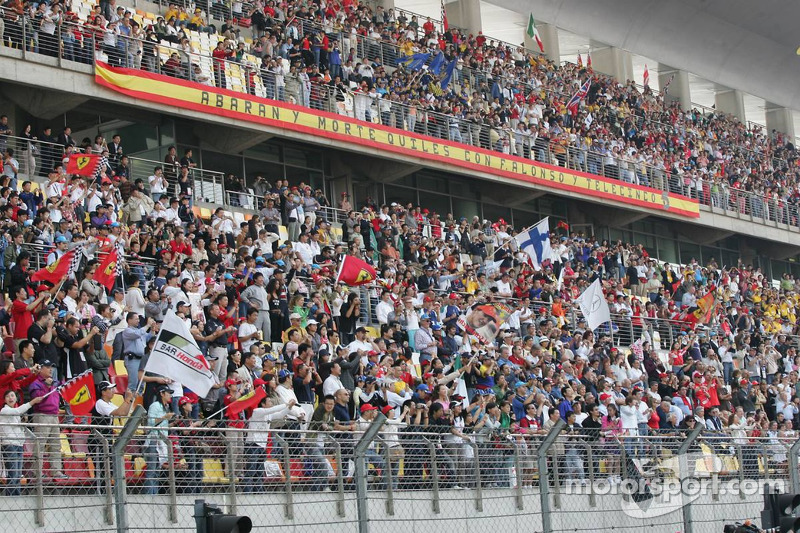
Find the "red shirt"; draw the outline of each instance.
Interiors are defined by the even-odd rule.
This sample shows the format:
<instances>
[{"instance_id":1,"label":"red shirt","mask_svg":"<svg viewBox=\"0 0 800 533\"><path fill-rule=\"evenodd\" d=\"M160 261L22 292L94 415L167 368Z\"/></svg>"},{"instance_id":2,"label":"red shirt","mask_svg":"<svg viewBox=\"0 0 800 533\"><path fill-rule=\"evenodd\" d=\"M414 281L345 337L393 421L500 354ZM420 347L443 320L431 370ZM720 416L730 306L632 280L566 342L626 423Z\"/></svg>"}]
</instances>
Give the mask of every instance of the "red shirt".
<instances>
[{"instance_id":1,"label":"red shirt","mask_svg":"<svg viewBox=\"0 0 800 533\"><path fill-rule=\"evenodd\" d=\"M29 327L34 323L34 316L32 312L27 310L28 304L16 299L12 302L11 313L11 317L15 324L13 339L26 339Z\"/></svg>"}]
</instances>

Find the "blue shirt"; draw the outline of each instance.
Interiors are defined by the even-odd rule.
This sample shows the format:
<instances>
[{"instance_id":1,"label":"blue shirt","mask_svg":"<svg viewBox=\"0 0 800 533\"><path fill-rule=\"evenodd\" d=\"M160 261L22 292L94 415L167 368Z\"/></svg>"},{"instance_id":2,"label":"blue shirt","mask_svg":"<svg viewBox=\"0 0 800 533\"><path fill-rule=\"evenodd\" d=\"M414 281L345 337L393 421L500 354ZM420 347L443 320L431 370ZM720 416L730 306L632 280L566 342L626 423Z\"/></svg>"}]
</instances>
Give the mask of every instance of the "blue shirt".
<instances>
[{"instance_id":1,"label":"blue shirt","mask_svg":"<svg viewBox=\"0 0 800 533\"><path fill-rule=\"evenodd\" d=\"M138 356L143 356L145 352L148 332L145 328L141 328L127 327L122 333L124 344L124 352L126 353L130 352Z\"/></svg>"}]
</instances>

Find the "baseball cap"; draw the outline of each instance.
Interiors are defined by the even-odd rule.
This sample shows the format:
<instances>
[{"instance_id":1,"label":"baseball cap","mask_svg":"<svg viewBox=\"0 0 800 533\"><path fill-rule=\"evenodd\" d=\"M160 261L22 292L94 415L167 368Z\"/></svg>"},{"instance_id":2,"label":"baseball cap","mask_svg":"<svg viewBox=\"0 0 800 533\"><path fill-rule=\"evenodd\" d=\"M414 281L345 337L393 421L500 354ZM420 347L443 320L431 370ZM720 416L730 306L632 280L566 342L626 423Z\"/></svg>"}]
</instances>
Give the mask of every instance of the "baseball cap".
<instances>
[{"instance_id":1,"label":"baseball cap","mask_svg":"<svg viewBox=\"0 0 800 533\"><path fill-rule=\"evenodd\" d=\"M425 384L420 384L422 385L417 386L416 390L419 392L421 392L430 393L431 391L429 387Z\"/></svg>"},{"instance_id":2,"label":"baseball cap","mask_svg":"<svg viewBox=\"0 0 800 533\"><path fill-rule=\"evenodd\" d=\"M389 405L387 405L381 408L381 410L382 414L386 416L387 415L394 409Z\"/></svg>"},{"instance_id":3,"label":"baseball cap","mask_svg":"<svg viewBox=\"0 0 800 533\"><path fill-rule=\"evenodd\" d=\"M366 403L367 404L363 404L360 408L361 413L364 413L368 411L377 410L378 408L372 404Z\"/></svg>"},{"instance_id":4,"label":"baseball cap","mask_svg":"<svg viewBox=\"0 0 800 533\"><path fill-rule=\"evenodd\" d=\"M60 235L55 239L56 244L60 243L64 243L68 242L66 237L62 235Z\"/></svg>"},{"instance_id":5,"label":"baseball cap","mask_svg":"<svg viewBox=\"0 0 800 533\"><path fill-rule=\"evenodd\" d=\"M44 360L39 363L40 365L40 367L52 367L56 365L52 362L53 361L48 360Z\"/></svg>"},{"instance_id":6,"label":"baseball cap","mask_svg":"<svg viewBox=\"0 0 800 533\"><path fill-rule=\"evenodd\" d=\"M117 386L115 384L108 381L101 381L98 385L98 390L101 392L110 389L114 388Z\"/></svg>"},{"instance_id":7,"label":"baseball cap","mask_svg":"<svg viewBox=\"0 0 800 533\"><path fill-rule=\"evenodd\" d=\"M519 381L515 383L514 387L515 389L526 386L526 383L522 381Z\"/></svg>"},{"instance_id":8,"label":"baseball cap","mask_svg":"<svg viewBox=\"0 0 800 533\"><path fill-rule=\"evenodd\" d=\"M284 369L280 371L279 370L278 377L280 379L284 379L292 375L292 373L288 370Z\"/></svg>"},{"instance_id":9,"label":"baseball cap","mask_svg":"<svg viewBox=\"0 0 800 533\"><path fill-rule=\"evenodd\" d=\"M291 313L289 317L290 320L298 320L302 319L301 315L298 313Z\"/></svg>"},{"instance_id":10,"label":"baseball cap","mask_svg":"<svg viewBox=\"0 0 800 533\"><path fill-rule=\"evenodd\" d=\"M224 385L226 388L230 387L235 386L239 383L236 379L229 379L225 381Z\"/></svg>"},{"instance_id":11,"label":"baseball cap","mask_svg":"<svg viewBox=\"0 0 800 533\"><path fill-rule=\"evenodd\" d=\"M227 280L232 280L234 279L232 275L228 273L224 274L224 279Z\"/></svg>"},{"instance_id":12,"label":"baseball cap","mask_svg":"<svg viewBox=\"0 0 800 533\"><path fill-rule=\"evenodd\" d=\"M157 392L159 394L166 392L170 393L171 395L174 391L172 389L165 385L161 385L163 386L158 387Z\"/></svg>"},{"instance_id":13,"label":"baseball cap","mask_svg":"<svg viewBox=\"0 0 800 533\"><path fill-rule=\"evenodd\" d=\"M190 404L195 403L189 398L190 397L184 396L180 398L179 403L178 401L179 406L182 406L186 404Z\"/></svg>"}]
</instances>

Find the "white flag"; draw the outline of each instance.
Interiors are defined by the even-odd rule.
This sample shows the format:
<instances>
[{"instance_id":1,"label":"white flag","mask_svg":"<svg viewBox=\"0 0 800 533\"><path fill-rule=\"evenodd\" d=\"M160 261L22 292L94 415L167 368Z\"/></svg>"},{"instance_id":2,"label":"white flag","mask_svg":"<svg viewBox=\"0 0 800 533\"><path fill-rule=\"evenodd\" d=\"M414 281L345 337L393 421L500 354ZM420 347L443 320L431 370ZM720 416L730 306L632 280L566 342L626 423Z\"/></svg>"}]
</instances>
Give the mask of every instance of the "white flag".
<instances>
[{"instance_id":1,"label":"white flag","mask_svg":"<svg viewBox=\"0 0 800 533\"><path fill-rule=\"evenodd\" d=\"M484 267L484 272L487 277L491 277L499 272L504 260L498 261L489 261Z\"/></svg>"},{"instance_id":2,"label":"white flag","mask_svg":"<svg viewBox=\"0 0 800 533\"><path fill-rule=\"evenodd\" d=\"M520 249L528 254L531 260L531 264L535 270L541 270L541 263L548 259L552 259L552 250L549 235L549 218L546 217L537 224L518 234L514 237Z\"/></svg>"},{"instance_id":3,"label":"white flag","mask_svg":"<svg viewBox=\"0 0 800 533\"><path fill-rule=\"evenodd\" d=\"M590 329L594 330L600 325L611 320L609 307L604 297L599 278L596 279L580 296L577 301Z\"/></svg>"},{"instance_id":4,"label":"white flag","mask_svg":"<svg viewBox=\"0 0 800 533\"><path fill-rule=\"evenodd\" d=\"M219 382L211 366L202 353L185 322L176 315L174 311L169 310L163 322L154 346L144 370L170 378L183 384L201 397L207 396L212 386Z\"/></svg>"}]
</instances>

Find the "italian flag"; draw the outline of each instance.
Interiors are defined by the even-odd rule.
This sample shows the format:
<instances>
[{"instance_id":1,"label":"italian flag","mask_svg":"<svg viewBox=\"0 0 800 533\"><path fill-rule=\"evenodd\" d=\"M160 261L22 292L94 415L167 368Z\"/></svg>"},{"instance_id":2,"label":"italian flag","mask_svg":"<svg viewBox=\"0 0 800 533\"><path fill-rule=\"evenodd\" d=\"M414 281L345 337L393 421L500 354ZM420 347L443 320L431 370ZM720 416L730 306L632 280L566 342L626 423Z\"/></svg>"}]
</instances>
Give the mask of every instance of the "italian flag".
<instances>
[{"instance_id":1,"label":"italian flag","mask_svg":"<svg viewBox=\"0 0 800 533\"><path fill-rule=\"evenodd\" d=\"M530 14L527 30L527 35L536 42L541 52L544 53L544 47L538 32L536 28L535 20L532 14Z\"/></svg>"}]
</instances>

